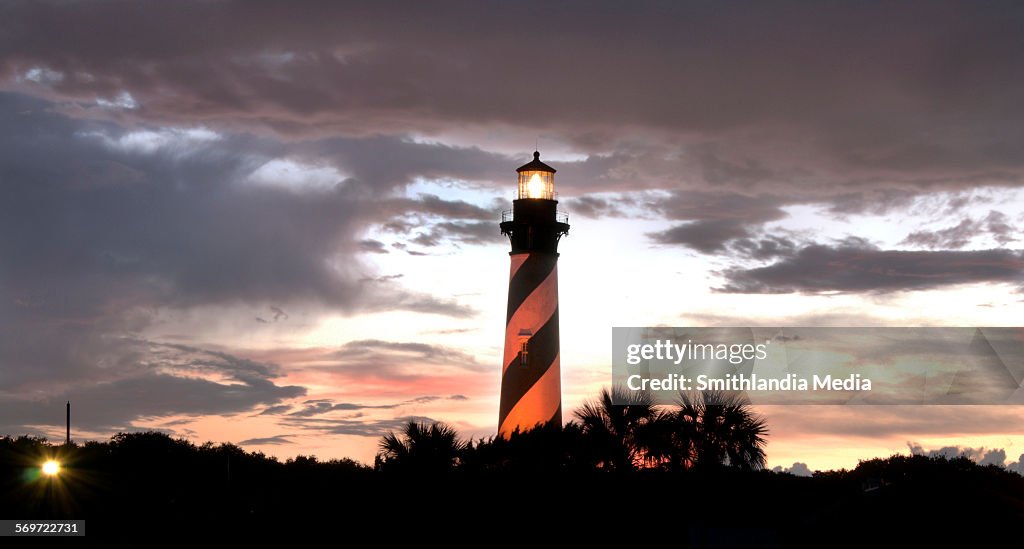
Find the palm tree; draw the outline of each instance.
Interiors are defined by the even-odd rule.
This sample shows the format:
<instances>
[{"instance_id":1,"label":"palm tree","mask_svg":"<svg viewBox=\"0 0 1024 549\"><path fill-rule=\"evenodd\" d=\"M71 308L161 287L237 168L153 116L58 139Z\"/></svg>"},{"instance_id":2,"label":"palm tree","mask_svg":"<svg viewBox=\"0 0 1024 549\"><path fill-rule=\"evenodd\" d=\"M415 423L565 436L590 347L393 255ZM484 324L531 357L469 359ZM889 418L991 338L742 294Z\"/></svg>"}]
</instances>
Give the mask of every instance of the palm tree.
<instances>
[{"instance_id":1,"label":"palm tree","mask_svg":"<svg viewBox=\"0 0 1024 549\"><path fill-rule=\"evenodd\" d=\"M652 456L650 451L656 440L657 424L661 417L648 394L626 390L620 387L602 388L597 399L585 402L575 413L575 417L579 420L585 446L595 466L617 471L629 471Z\"/></svg>"},{"instance_id":2,"label":"palm tree","mask_svg":"<svg viewBox=\"0 0 1024 549\"><path fill-rule=\"evenodd\" d=\"M422 472L440 472L452 470L455 466L459 455L465 446L464 442L460 441L455 430L446 424L437 422L430 424L414 421L410 421L405 425L401 435L391 432L384 436L379 443L379 452L376 460L377 468Z\"/></svg>"},{"instance_id":3,"label":"palm tree","mask_svg":"<svg viewBox=\"0 0 1024 549\"><path fill-rule=\"evenodd\" d=\"M675 454L671 459L677 467L707 470L729 465L744 469L760 469L765 467L765 447L768 429L764 418L754 413L749 404L735 394L729 394L713 391L694 393L681 393L677 409L669 413L665 420L673 425Z\"/></svg>"}]
</instances>

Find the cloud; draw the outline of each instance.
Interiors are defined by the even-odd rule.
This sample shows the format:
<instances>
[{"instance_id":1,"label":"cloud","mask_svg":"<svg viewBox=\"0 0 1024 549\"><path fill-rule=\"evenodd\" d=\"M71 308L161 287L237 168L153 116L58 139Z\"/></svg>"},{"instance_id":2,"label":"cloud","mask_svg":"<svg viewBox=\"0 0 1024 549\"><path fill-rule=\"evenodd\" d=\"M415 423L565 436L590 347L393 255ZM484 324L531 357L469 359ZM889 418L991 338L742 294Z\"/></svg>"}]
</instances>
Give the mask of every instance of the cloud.
<instances>
[{"instance_id":1,"label":"cloud","mask_svg":"<svg viewBox=\"0 0 1024 549\"><path fill-rule=\"evenodd\" d=\"M406 402L412 404L422 404L436 401L441 399L442 397L430 395L426 395L428 396L423 396L414 398Z\"/></svg>"},{"instance_id":2,"label":"cloud","mask_svg":"<svg viewBox=\"0 0 1024 549\"><path fill-rule=\"evenodd\" d=\"M180 408L155 396L152 400L110 398L124 406L114 414L92 416L91 426L126 425L142 416L239 411L303 393L300 387L279 388L268 382L270 372L223 351L132 339L162 319L198 308L256 307L268 312L255 317L263 324L286 321L296 308L301 314L326 310L348 314L366 311L401 310L466 318L475 312L452 299L405 290L396 279L377 279L373 266L359 260L361 233L381 218L403 212L431 215L443 223L446 215L482 215L474 205L427 196L411 199L391 197L389 180L298 192L282 187L246 185L246 176L275 155L288 154L291 143L211 132L127 129L114 123L76 119L57 112L51 102L0 92L0 164L5 174L5 199L0 202L0 253L8 259L0 273L0 301L14 306L0 307L0 360L4 390L0 402L20 408L5 416L16 430L34 422L53 422L40 405L23 402L24 393L59 400L74 388L77 398L104 400L109 392L123 389L145 394L181 396ZM183 379L183 370L212 375L203 365L213 363L220 376L230 371L243 385L225 385L215 379ZM194 392L225 405L202 405L187 396Z\"/></svg>"},{"instance_id":3,"label":"cloud","mask_svg":"<svg viewBox=\"0 0 1024 549\"><path fill-rule=\"evenodd\" d=\"M273 445L281 445L294 444L294 442L290 440L291 435L277 435L275 436L260 438L252 438L241 441L237 444L241 446L246 446L250 445L254 446Z\"/></svg>"},{"instance_id":4,"label":"cloud","mask_svg":"<svg viewBox=\"0 0 1024 549\"><path fill-rule=\"evenodd\" d=\"M968 251L919 251L881 250L855 243L846 243L835 246L817 244L805 247L793 254L765 267L745 268L731 268L721 272L726 282L718 291L733 293L889 292L911 290L926 290L958 284L985 283L1019 283L1024 275L1024 256L1020 251L999 249Z\"/></svg>"},{"instance_id":5,"label":"cloud","mask_svg":"<svg viewBox=\"0 0 1024 549\"><path fill-rule=\"evenodd\" d=\"M419 342L397 342L369 339L349 342L336 351L331 352L329 356L338 361L337 365L344 367L348 370L364 368L386 370L400 365L413 364L419 367L432 365L456 367L471 370L478 370L482 367L473 356L456 348Z\"/></svg>"},{"instance_id":6,"label":"cloud","mask_svg":"<svg viewBox=\"0 0 1024 549\"><path fill-rule=\"evenodd\" d=\"M410 2L396 19L393 6L336 4L286 10L234 0L139 6L117 2L27 2L4 5L0 57L0 112L0 167L5 195L0 204L0 404L38 393L57 399L75 387L100 402L111 390L137 388L156 402L124 401L125 409L94 424L125 422L170 408L159 397L195 385L195 393L226 402L225 410L257 409L274 416L306 408L278 403L290 393L274 383L275 371L187 348L141 344L133 338L169 315L244 306L246 329L268 329L274 306L290 312L290 327L318 312L342 315L401 310L470 319L475 312L460 301L411 290L377 272L372 261L393 248L406 261L453 246L499 243L491 197L506 195L534 137L550 143L562 199L572 215L662 217L671 225L651 235L653 242L735 259L723 273L723 292L878 292L941 288L951 284L1020 281L1020 251L991 249L1017 241L1016 216L978 210L986 200L996 205L1024 180L1024 129L1021 12L1008 3L821 4L800 9L683 3L654 8L606 2L520 5L519 11L545 13L545 26L525 26L505 8L474 4L440 7ZM466 375L485 375L489 368L446 348L367 344L318 351L327 371L358 391L399 380L401 396L462 392ZM954 220L912 231L906 243L924 250L882 250L858 243L817 243L773 227L789 222L789 206L815 204L834 215L904 215L941 192L952 196L932 218ZM408 191L420 182L453 187L477 198L451 199ZM0 417L52 423L50 405L31 405ZM921 428L925 419L895 419L892 427L868 421L874 430ZM187 401L180 411L218 409L214 404ZM357 422L337 428L369 432L382 426ZM331 406L365 406L344 397ZM828 319L865 318L841 311ZM544 86L526 76L543 70Z\"/></svg>"},{"instance_id":7,"label":"cloud","mask_svg":"<svg viewBox=\"0 0 1024 549\"><path fill-rule=\"evenodd\" d=\"M813 473L809 468L806 463L796 462L790 467L784 468L781 466L776 466L771 470L778 473L786 473L803 477L809 477L813 475Z\"/></svg>"},{"instance_id":8,"label":"cloud","mask_svg":"<svg viewBox=\"0 0 1024 549\"><path fill-rule=\"evenodd\" d=\"M0 118L9 131L0 136L2 162L11 182L1 209L0 229L9 237L0 244L16 264L5 272L5 281L18 296L39 296L38 301L83 309L103 307L107 301L130 299L133 305L182 307L230 302L314 302L345 311L399 309L463 316L471 312L453 302L392 287L367 288L359 282L358 272L371 269L358 260L358 234L383 214L420 207L442 216L445 207L465 212L467 204L429 197L397 205L376 200L357 189L343 186L319 193L295 193L284 189L238 185L254 164L250 156L275 144L256 144L229 137L188 154L157 149L142 152L111 149L91 134L124 132L107 124L85 132L89 124L46 112L48 104L7 94L0 96ZM56 296L57 288L76 298Z\"/></svg>"},{"instance_id":9,"label":"cloud","mask_svg":"<svg viewBox=\"0 0 1024 549\"><path fill-rule=\"evenodd\" d=\"M993 93L987 106L969 104L980 85L1015 85L1017 60L1009 52L1020 40L1013 31L1014 12L999 9L999 4L961 8L950 18L947 3L906 6L876 6L868 10L825 5L798 13L764 7L713 9L687 2L664 10L645 10L609 4L590 16L580 17L589 3L546 11L546 29L513 29L508 13L483 6L458 6L458 13L476 22L472 29L457 27L448 9L428 9L413 2L403 6L410 16L397 21L386 7L327 6L318 11L294 10L282 22L280 12L239 2L208 4L196 2L186 6L160 6L153 15L119 5L19 5L6 10L9 31L3 44L10 77L43 70L63 73L53 92L72 97L110 96L127 87L155 116L171 114L171 107L193 106L192 116L241 117L245 111L265 111L282 128L308 121L360 123L363 110L376 112L385 124L401 114L423 118L453 117L453 125L478 117L542 127L593 117L595 123L611 124L636 121L655 126L682 125L697 128L736 128L744 121L788 120L792 124L813 124L815 120L835 122L835 110L853 111L867 120L850 119L848 133L865 138L901 122L923 124L924 106L910 100L929 99L947 108L1006 115L1008 98ZM512 76L531 73L536 59L545 59L550 69L543 91ZM166 39L188 21L206 38L200 46ZM936 63L953 35L961 37L958 60ZM620 35L624 26L645 29L645 41L606 40ZM152 62L163 77L161 83L145 78L147 68L127 62L143 58ZM559 28L560 48L552 49L541 39L550 28ZM201 80L193 76L201 52L213 70ZM49 43L31 32L41 26L62 30ZM969 73L975 86L933 83ZM864 20L893 22L865 37ZM723 34L735 37L731 48L706 46ZM126 35L112 22L119 18L140 32ZM869 159L880 164L898 163L891 153ZM616 77L593 80L616 66ZM465 43L487 44L486 48L465 49ZM160 89L176 92L169 98L156 95ZM655 80L666 93L649 91ZM845 53L843 66L833 62L839 53ZM239 89L256 89L259 93L241 94ZM926 147L905 151L924 155ZM507 60L499 67L490 62L496 58ZM598 82L603 93L592 93Z\"/></svg>"},{"instance_id":10,"label":"cloud","mask_svg":"<svg viewBox=\"0 0 1024 549\"><path fill-rule=\"evenodd\" d=\"M934 436L951 437L1014 432L1015 427L1024 419L1022 411L1013 406L936 405L930 406L896 405L886 406L859 405L855 406L814 406L814 422L807 422L807 410L800 406L759 406L760 410L772 421L773 431L780 439L798 434L802 436L830 436L877 440L899 437L909 438Z\"/></svg>"},{"instance_id":11,"label":"cloud","mask_svg":"<svg viewBox=\"0 0 1024 549\"><path fill-rule=\"evenodd\" d=\"M261 411L259 415L276 415L286 413L292 409L291 405L284 404L282 405L270 406Z\"/></svg>"},{"instance_id":12,"label":"cloud","mask_svg":"<svg viewBox=\"0 0 1024 549\"><path fill-rule=\"evenodd\" d=\"M374 405L368 404L360 404L348 402L337 403L327 400L307 401L302 409L296 411L288 414L289 417L307 417L320 416L335 411L351 411L375 409L393 409L410 402L416 402L417 398L416 400L399 403ZM438 397L419 397L426 398L430 401Z\"/></svg>"},{"instance_id":13,"label":"cloud","mask_svg":"<svg viewBox=\"0 0 1024 549\"><path fill-rule=\"evenodd\" d=\"M797 251L799 244L795 239L769 234L751 238L740 238L731 242L731 251L741 257L762 260L773 259L779 257L791 256Z\"/></svg>"},{"instance_id":14,"label":"cloud","mask_svg":"<svg viewBox=\"0 0 1024 549\"><path fill-rule=\"evenodd\" d=\"M288 427L325 434L336 435L348 435L372 437L380 437L390 432L400 430L410 421L432 423L436 420L429 417L421 416L404 416L394 418L380 419L358 418L329 419L311 418L290 418L283 421L282 425Z\"/></svg>"},{"instance_id":15,"label":"cloud","mask_svg":"<svg viewBox=\"0 0 1024 549\"><path fill-rule=\"evenodd\" d=\"M604 197L587 195L568 198L560 202L559 209L563 209L571 215L578 215L591 218L616 217L624 217L628 215L626 209L636 204L636 200L623 193L612 196Z\"/></svg>"},{"instance_id":16,"label":"cloud","mask_svg":"<svg viewBox=\"0 0 1024 549\"><path fill-rule=\"evenodd\" d=\"M395 204L408 204L411 210L427 214L449 218L483 220L493 220L495 212L461 200L446 200L431 194L421 194L417 200L401 201L395 201Z\"/></svg>"},{"instance_id":17,"label":"cloud","mask_svg":"<svg viewBox=\"0 0 1024 549\"><path fill-rule=\"evenodd\" d=\"M288 418L298 418L322 416L335 412L345 412L367 410L389 410L417 404L425 404L442 400L469 400L464 395L454 395L447 397L432 395L424 395L397 402L381 404L371 404L347 402L336 403L328 399L307 400L301 409L287 414Z\"/></svg>"},{"instance_id":18,"label":"cloud","mask_svg":"<svg viewBox=\"0 0 1024 549\"><path fill-rule=\"evenodd\" d=\"M683 245L704 253L722 252L728 242L751 237L754 230L769 221L777 220L787 216L780 206L785 202L774 196L753 196L736 193L717 193L690 191L675 191L665 198L652 202L651 206L660 211L669 219L682 219L688 222L648 235L658 243Z\"/></svg>"},{"instance_id":19,"label":"cloud","mask_svg":"<svg viewBox=\"0 0 1024 549\"><path fill-rule=\"evenodd\" d=\"M1019 240L1016 235L1020 233L1011 225L1011 222L1007 216L1001 212L992 210L985 220L987 230L998 243L1002 245L1006 245L1012 242Z\"/></svg>"},{"instance_id":20,"label":"cloud","mask_svg":"<svg viewBox=\"0 0 1024 549\"><path fill-rule=\"evenodd\" d=\"M978 223L970 219L964 219L958 225L937 231L918 231L910 234L900 243L931 248L962 248L970 243L973 238L979 234L980 228Z\"/></svg>"},{"instance_id":21,"label":"cloud","mask_svg":"<svg viewBox=\"0 0 1024 549\"><path fill-rule=\"evenodd\" d=\"M425 247L435 247L448 242L453 242L469 244L491 244L503 241L505 237L500 233L497 223L490 221L470 222L451 221L433 224L429 230L420 233L409 242Z\"/></svg>"},{"instance_id":22,"label":"cloud","mask_svg":"<svg viewBox=\"0 0 1024 549\"><path fill-rule=\"evenodd\" d=\"M54 426L63 424L62 406L65 400L71 400L75 412L73 428L91 431L111 431L129 427L138 420L179 415L229 415L250 410L261 405L270 405L305 394L305 388L296 386L278 386L267 380L252 379L244 383L221 383L204 379L162 374L149 374L79 386L51 394L44 398L19 398L6 393L0 401L0 416L4 419L0 430L11 433L20 432L26 425L47 425Z\"/></svg>"},{"instance_id":23,"label":"cloud","mask_svg":"<svg viewBox=\"0 0 1024 549\"><path fill-rule=\"evenodd\" d=\"M320 384L328 384L343 391L347 398L360 400L342 402L339 409L356 410L376 407L391 408L413 403L411 399L422 398L426 392L430 399L438 399L437 395L463 394L470 387L485 388L494 369L489 365L480 363L473 355L454 347L420 342L398 342L379 340L356 340L339 347L306 349L298 353L285 349L267 352L265 356L276 361L291 363L298 376L307 376ZM401 401L390 400L363 402L369 395L393 395L405 398ZM305 411L311 414L330 410L325 403Z\"/></svg>"},{"instance_id":24,"label":"cloud","mask_svg":"<svg viewBox=\"0 0 1024 549\"><path fill-rule=\"evenodd\" d=\"M283 309L273 306L268 307L271 314L269 320L265 319L262 317L256 317L255 320L260 323L267 324L286 320L290 317Z\"/></svg>"},{"instance_id":25,"label":"cloud","mask_svg":"<svg viewBox=\"0 0 1024 549\"><path fill-rule=\"evenodd\" d=\"M958 249L967 246L976 238L986 235L991 235L994 241L1001 245L1006 245L1016 240L1015 231L1009 223L1008 217L1001 212L992 210L985 219L981 220L966 218L956 225L948 228L934 231L916 231L908 235L901 243L933 249Z\"/></svg>"},{"instance_id":26,"label":"cloud","mask_svg":"<svg viewBox=\"0 0 1024 549\"><path fill-rule=\"evenodd\" d=\"M430 248L453 243L479 245L501 242L504 238L499 231L497 217L500 207L492 209L485 208L459 200L445 200L431 194L422 194L416 199L394 199L386 203L387 209L393 212L391 220L381 225L384 230L408 237L408 243ZM373 245L378 253L387 253L384 249ZM401 246L406 243L395 243Z\"/></svg>"},{"instance_id":27,"label":"cloud","mask_svg":"<svg viewBox=\"0 0 1024 549\"><path fill-rule=\"evenodd\" d=\"M726 242L748 236L748 230L743 223L732 220L714 220L710 221L696 221L681 225L677 225L664 231L652 235L655 241L666 244L679 244L687 246L704 253L712 253L723 249Z\"/></svg>"},{"instance_id":28,"label":"cloud","mask_svg":"<svg viewBox=\"0 0 1024 549\"><path fill-rule=\"evenodd\" d=\"M1015 472L1023 476L1024 476L1024 454L1021 454L1016 462L1013 462L1007 465L1007 469Z\"/></svg>"},{"instance_id":29,"label":"cloud","mask_svg":"<svg viewBox=\"0 0 1024 549\"><path fill-rule=\"evenodd\" d=\"M377 240L369 239L365 239L358 242L361 251L372 253L377 253L384 254L389 253L384 243Z\"/></svg>"},{"instance_id":30,"label":"cloud","mask_svg":"<svg viewBox=\"0 0 1024 549\"><path fill-rule=\"evenodd\" d=\"M1006 453L1004 449L998 448L989 449L955 446L946 446L938 449L926 450L918 443L908 441L907 445L912 455L921 455L935 458L939 457L950 459L965 457L981 465L991 465L1015 471L1019 468L1017 463L1006 464Z\"/></svg>"},{"instance_id":31,"label":"cloud","mask_svg":"<svg viewBox=\"0 0 1024 549\"><path fill-rule=\"evenodd\" d=\"M504 10L485 5L429 7L410 2L400 8L408 16L396 20L393 5L355 7L343 4L287 11L235 1L213 3L194 1L142 10L117 3L21 3L5 8L6 33L0 40L0 78L6 87L51 98L76 115L118 117L158 124L206 124L309 138L327 135L365 138L365 148L342 147L345 164L365 155L375 160L351 175L358 179L401 179L409 175L404 159L418 158L415 171L434 178L456 163L476 171L473 179L496 177L481 151L466 150L451 165L418 144L436 145L439 138L520 143L529 136L554 134L554 141L593 153L567 173L566 188L592 190L613 183L620 188L667 188L666 180L694 179L713 187L747 188L767 184L810 189L840 180L860 188L907 185L964 186L966 181L1019 182L1024 125L1012 91L1021 88L1019 14L1008 2L965 5L947 2L847 6L828 4L797 10L765 6L715 6L686 2L656 9L610 3L570 3L557 10L539 2L521 9L546 14L543 28L523 28ZM413 134L418 139L392 157L380 155L369 137ZM135 108L110 111L96 108L96 98L130 97ZM541 58L546 66L544 87L521 75L534 73ZM644 28L645 40L618 40L627 29ZM183 27L205 38L200 42L178 39ZM558 48L545 38L557 27ZM474 20L471 30L458 21ZM41 37L38 28L55 29Z\"/></svg>"},{"instance_id":32,"label":"cloud","mask_svg":"<svg viewBox=\"0 0 1024 549\"><path fill-rule=\"evenodd\" d=\"M993 449L985 453L979 463L981 465L994 465L1000 467L1005 467L1006 453L1004 449Z\"/></svg>"}]
</instances>

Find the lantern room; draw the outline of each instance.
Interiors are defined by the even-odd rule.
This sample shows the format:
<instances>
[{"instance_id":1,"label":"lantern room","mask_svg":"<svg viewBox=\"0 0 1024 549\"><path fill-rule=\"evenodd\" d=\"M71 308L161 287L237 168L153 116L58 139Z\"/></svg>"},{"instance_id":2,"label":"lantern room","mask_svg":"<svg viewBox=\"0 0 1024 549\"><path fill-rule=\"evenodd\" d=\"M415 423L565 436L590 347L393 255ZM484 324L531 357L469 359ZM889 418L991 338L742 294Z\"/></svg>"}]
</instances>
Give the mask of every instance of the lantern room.
<instances>
[{"instance_id":1,"label":"lantern room","mask_svg":"<svg viewBox=\"0 0 1024 549\"><path fill-rule=\"evenodd\" d=\"M540 161L540 153L535 151L533 160L517 169L518 175L518 199L536 199L555 200L554 185L554 179L555 169Z\"/></svg>"}]
</instances>

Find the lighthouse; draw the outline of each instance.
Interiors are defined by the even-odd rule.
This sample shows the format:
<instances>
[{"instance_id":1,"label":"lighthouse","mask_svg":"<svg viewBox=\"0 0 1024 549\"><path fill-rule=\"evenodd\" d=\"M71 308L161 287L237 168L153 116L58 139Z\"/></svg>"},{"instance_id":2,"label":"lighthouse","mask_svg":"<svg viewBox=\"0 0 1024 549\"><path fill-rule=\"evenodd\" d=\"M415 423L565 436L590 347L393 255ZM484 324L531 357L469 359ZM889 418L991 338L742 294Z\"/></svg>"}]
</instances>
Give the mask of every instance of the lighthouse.
<instances>
[{"instance_id":1,"label":"lighthouse","mask_svg":"<svg viewBox=\"0 0 1024 549\"><path fill-rule=\"evenodd\" d=\"M558 211L554 185L555 169L542 162L539 152L534 152L532 161L518 168L518 191L511 210L503 212L500 230L511 242L509 284L501 386L498 434L506 438L517 429L522 432L544 425L561 425L560 357L557 264L559 239L569 232L568 217Z\"/></svg>"}]
</instances>

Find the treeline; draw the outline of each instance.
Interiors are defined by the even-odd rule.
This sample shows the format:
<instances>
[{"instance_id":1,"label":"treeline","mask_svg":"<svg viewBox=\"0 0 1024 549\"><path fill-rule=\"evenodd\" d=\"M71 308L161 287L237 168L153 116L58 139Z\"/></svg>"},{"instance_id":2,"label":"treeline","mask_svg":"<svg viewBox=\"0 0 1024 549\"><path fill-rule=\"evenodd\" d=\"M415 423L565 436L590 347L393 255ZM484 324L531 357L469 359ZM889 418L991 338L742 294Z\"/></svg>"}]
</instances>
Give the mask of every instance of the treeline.
<instances>
[{"instance_id":1,"label":"treeline","mask_svg":"<svg viewBox=\"0 0 1024 549\"><path fill-rule=\"evenodd\" d=\"M323 460L301 456L283 461L229 444L194 444L159 433L120 433L107 441L65 446L30 437L0 438L0 518L85 518L90 539L114 547L148 546L150 540L201 536L253 539L282 535L308 539L315 531L301 531L308 524L341 535L377 535L399 523L389 540L438 540L454 533L480 533L511 513L512 525L501 539L515 540L546 529L564 533L569 526L577 539L620 539L630 527L640 539L660 540L673 531L676 545L702 547L887 546L899 539L918 547L923 541L984 540L1016 528L1024 518L1024 477L994 466L981 466L968 459L900 455L861 462L855 469L823 472L807 477L727 466L709 469L637 468L621 471L566 467L572 436L544 429L516 437L469 445L446 474L383 466L377 469L348 460ZM64 468L55 478L40 475L40 464L49 457L59 459ZM541 461L530 456L533 450L543 450Z\"/></svg>"},{"instance_id":2,"label":"treeline","mask_svg":"<svg viewBox=\"0 0 1024 549\"><path fill-rule=\"evenodd\" d=\"M157 432L117 434L108 441L66 445L31 437L0 437L0 518L86 519L92 546L128 547L147 546L155 539L231 538L259 542L276 535L300 538L378 536L385 546L411 541L451 541L453 536L494 535L504 543L535 540L539 532L559 532L578 541L669 541L681 547L802 547L873 546L965 543L970 546L1015 531L1024 518L1024 477L995 466L981 466L968 459L901 455L864 461L853 469L815 473L811 478L764 470L765 422L741 403L716 395L698 396L667 409L641 401L612 406L614 395L607 391L578 410L564 428L552 427L468 442L444 424L414 424L382 438L377 462L371 467L348 459L320 460L309 455L282 460L230 444L195 444ZM42 475L40 465L48 459L57 459L64 467L55 477Z\"/></svg>"}]
</instances>

